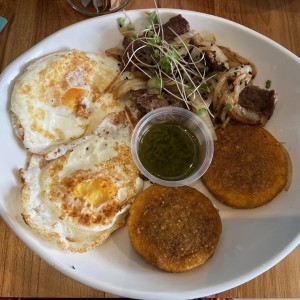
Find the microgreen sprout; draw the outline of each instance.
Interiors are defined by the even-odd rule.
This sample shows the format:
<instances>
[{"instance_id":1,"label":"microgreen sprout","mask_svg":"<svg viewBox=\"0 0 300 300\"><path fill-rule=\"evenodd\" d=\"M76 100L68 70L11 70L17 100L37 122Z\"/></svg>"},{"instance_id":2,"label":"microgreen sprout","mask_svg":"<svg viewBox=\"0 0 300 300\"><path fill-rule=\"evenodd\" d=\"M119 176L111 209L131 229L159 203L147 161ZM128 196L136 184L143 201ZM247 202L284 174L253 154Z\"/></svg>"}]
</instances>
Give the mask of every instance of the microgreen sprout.
<instances>
[{"instance_id":1,"label":"microgreen sprout","mask_svg":"<svg viewBox=\"0 0 300 300\"><path fill-rule=\"evenodd\" d=\"M125 22L125 18L121 17L117 19L118 23L120 27L124 26Z\"/></svg>"},{"instance_id":2,"label":"microgreen sprout","mask_svg":"<svg viewBox=\"0 0 300 300\"><path fill-rule=\"evenodd\" d=\"M150 22L132 42L125 50L123 60L126 69L129 64L131 64L148 78L147 87L153 89L158 89L161 93L167 93L180 100L184 101L187 107L194 106L198 109L204 107L205 111L211 114L208 107L210 103L206 103L201 94L209 94L212 90L209 81L214 75L210 78L206 78L207 67L206 67L203 53L195 46L186 42L171 28L169 28L174 34L179 42L171 44L164 39L164 28L161 24L158 10L150 12L146 12L149 18ZM132 24L130 20L129 24Z\"/></svg>"},{"instance_id":3,"label":"microgreen sprout","mask_svg":"<svg viewBox=\"0 0 300 300\"><path fill-rule=\"evenodd\" d=\"M163 81L157 77L151 77L147 82L147 88L150 89L158 90L159 92L160 94L163 88Z\"/></svg>"},{"instance_id":4,"label":"microgreen sprout","mask_svg":"<svg viewBox=\"0 0 300 300\"><path fill-rule=\"evenodd\" d=\"M265 87L266 89L270 89L271 87L271 80L267 80L265 83Z\"/></svg>"},{"instance_id":5,"label":"microgreen sprout","mask_svg":"<svg viewBox=\"0 0 300 300\"><path fill-rule=\"evenodd\" d=\"M206 83L208 82L205 82L201 83L200 87L201 91L208 93L211 91L211 90L208 84Z\"/></svg>"},{"instance_id":6,"label":"microgreen sprout","mask_svg":"<svg viewBox=\"0 0 300 300\"><path fill-rule=\"evenodd\" d=\"M177 60L179 60L181 58L177 51L175 50L177 49L172 49L171 55L170 55L172 59Z\"/></svg>"},{"instance_id":7,"label":"microgreen sprout","mask_svg":"<svg viewBox=\"0 0 300 300\"><path fill-rule=\"evenodd\" d=\"M230 111L232 109L232 105L230 104L225 104L223 109L225 110L223 111Z\"/></svg>"},{"instance_id":8,"label":"microgreen sprout","mask_svg":"<svg viewBox=\"0 0 300 300\"><path fill-rule=\"evenodd\" d=\"M165 56L161 56L160 61L160 65L162 69L163 72L168 73L169 73L171 69L171 65L169 57Z\"/></svg>"},{"instance_id":9,"label":"microgreen sprout","mask_svg":"<svg viewBox=\"0 0 300 300\"><path fill-rule=\"evenodd\" d=\"M119 29L123 34L127 34L130 33L131 38L132 37L135 36L139 36L133 33L131 33L135 30L135 26L128 15L127 15L124 10L124 17L121 17L117 18L118 26L119 24Z\"/></svg>"},{"instance_id":10,"label":"microgreen sprout","mask_svg":"<svg viewBox=\"0 0 300 300\"><path fill-rule=\"evenodd\" d=\"M128 22L130 23L126 26L127 30L131 31L135 30L135 26L132 22Z\"/></svg>"},{"instance_id":11,"label":"microgreen sprout","mask_svg":"<svg viewBox=\"0 0 300 300\"><path fill-rule=\"evenodd\" d=\"M148 40L149 44L154 45L152 46L157 45L159 45L161 42L161 37L153 32L154 33L150 35L152 35L150 39ZM150 33L152 33L151 31Z\"/></svg>"},{"instance_id":12,"label":"microgreen sprout","mask_svg":"<svg viewBox=\"0 0 300 300\"><path fill-rule=\"evenodd\" d=\"M146 26L146 29L150 31L153 30L153 26L154 25L150 24Z\"/></svg>"},{"instance_id":13,"label":"microgreen sprout","mask_svg":"<svg viewBox=\"0 0 300 300\"><path fill-rule=\"evenodd\" d=\"M153 12L146 12L146 13L150 18L153 24L155 25L159 25L159 22L156 11L151 11Z\"/></svg>"},{"instance_id":14,"label":"microgreen sprout","mask_svg":"<svg viewBox=\"0 0 300 300\"><path fill-rule=\"evenodd\" d=\"M201 108L197 110L196 114L201 117L203 114L207 112L207 109L205 108Z\"/></svg>"},{"instance_id":15,"label":"microgreen sprout","mask_svg":"<svg viewBox=\"0 0 300 300\"><path fill-rule=\"evenodd\" d=\"M138 35L137 34L133 34L131 37L132 40L134 41L138 39Z\"/></svg>"}]
</instances>

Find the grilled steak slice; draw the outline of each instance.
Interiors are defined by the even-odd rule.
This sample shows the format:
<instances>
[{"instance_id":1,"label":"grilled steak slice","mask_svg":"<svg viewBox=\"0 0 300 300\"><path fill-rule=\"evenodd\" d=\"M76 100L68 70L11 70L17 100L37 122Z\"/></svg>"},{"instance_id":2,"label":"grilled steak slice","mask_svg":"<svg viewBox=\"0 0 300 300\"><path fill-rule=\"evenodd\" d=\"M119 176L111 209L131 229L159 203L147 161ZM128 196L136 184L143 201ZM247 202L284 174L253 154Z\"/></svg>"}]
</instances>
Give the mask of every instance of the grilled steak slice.
<instances>
[{"instance_id":1,"label":"grilled steak slice","mask_svg":"<svg viewBox=\"0 0 300 300\"><path fill-rule=\"evenodd\" d=\"M169 42L174 39L177 35L181 35L189 31L190 31L190 26L187 20L180 14L178 15L173 17L169 19L169 21L162 26L163 30L164 38L167 42Z\"/></svg>"},{"instance_id":2,"label":"grilled steak slice","mask_svg":"<svg viewBox=\"0 0 300 300\"><path fill-rule=\"evenodd\" d=\"M270 90L262 89L257 86L248 86L240 93L238 103L243 107L252 111L260 113L266 116L266 117L268 121L271 117L274 111L275 105L277 101L277 95L276 91L272 90Z\"/></svg>"},{"instance_id":3,"label":"grilled steak slice","mask_svg":"<svg viewBox=\"0 0 300 300\"><path fill-rule=\"evenodd\" d=\"M130 91L127 95L128 99L137 103L137 107L141 112L145 114L153 110L161 107L172 106L181 107L185 107L185 106L184 102L178 99L171 95L167 94L164 95L164 97L158 97L158 95L154 94L147 93L147 89L138 89L140 90Z\"/></svg>"}]
</instances>

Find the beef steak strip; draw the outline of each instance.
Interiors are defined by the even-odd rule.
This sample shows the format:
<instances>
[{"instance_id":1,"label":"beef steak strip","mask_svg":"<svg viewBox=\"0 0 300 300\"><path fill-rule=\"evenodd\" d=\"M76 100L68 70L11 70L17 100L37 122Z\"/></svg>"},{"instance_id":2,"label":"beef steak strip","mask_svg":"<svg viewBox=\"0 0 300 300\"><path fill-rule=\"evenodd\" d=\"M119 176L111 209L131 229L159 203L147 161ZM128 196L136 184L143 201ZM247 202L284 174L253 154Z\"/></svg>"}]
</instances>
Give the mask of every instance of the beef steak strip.
<instances>
[{"instance_id":1,"label":"beef steak strip","mask_svg":"<svg viewBox=\"0 0 300 300\"><path fill-rule=\"evenodd\" d=\"M178 15L173 17L169 19L169 21L162 26L163 30L164 38L167 42L169 42L179 35L181 35L189 31L190 31L190 26L187 20L180 14Z\"/></svg>"},{"instance_id":2,"label":"beef steak strip","mask_svg":"<svg viewBox=\"0 0 300 300\"><path fill-rule=\"evenodd\" d=\"M238 103L243 107L252 111L258 112L266 116L268 121L270 119L274 111L275 105L277 101L277 95L276 91L263 89L257 86L251 85L253 86L248 86L240 93Z\"/></svg>"},{"instance_id":3,"label":"beef steak strip","mask_svg":"<svg viewBox=\"0 0 300 300\"><path fill-rule=\"evenodd\" d=\"M140 90L130 91L127 95L128 99L137 103L137 107L141 112L145 114L153 110L161 107L172 106L181 107L185 107L185 103L171 95L167 94L166 94L162 97L158 97L158 95L148 93L146 89L138 89Z\"/></svg>"}]
</instances>

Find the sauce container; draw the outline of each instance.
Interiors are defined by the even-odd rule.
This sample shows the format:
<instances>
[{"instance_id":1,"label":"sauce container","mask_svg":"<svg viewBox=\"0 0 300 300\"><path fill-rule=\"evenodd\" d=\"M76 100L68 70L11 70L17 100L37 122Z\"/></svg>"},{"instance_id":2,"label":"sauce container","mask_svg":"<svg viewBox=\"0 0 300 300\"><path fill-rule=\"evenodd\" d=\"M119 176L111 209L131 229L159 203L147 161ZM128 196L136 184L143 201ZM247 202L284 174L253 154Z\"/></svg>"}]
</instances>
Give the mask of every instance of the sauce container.
<instances>
[{"instance_id":1,"label":"sauce container","mask_svg":"<svg viewBox=\"0 0 300 300\"><path fill-rule=\"evenodd\" d=\"M212 160L214 149L213 138L208 128L201 118L189 110L182 108L169 106L156 109L146 114L137 124L133 132L131 143L131 149L134 160L140 172L152 182L162 185L176 187L191 184L202 176L208 168Z\"/></svg>"}]
</instances>

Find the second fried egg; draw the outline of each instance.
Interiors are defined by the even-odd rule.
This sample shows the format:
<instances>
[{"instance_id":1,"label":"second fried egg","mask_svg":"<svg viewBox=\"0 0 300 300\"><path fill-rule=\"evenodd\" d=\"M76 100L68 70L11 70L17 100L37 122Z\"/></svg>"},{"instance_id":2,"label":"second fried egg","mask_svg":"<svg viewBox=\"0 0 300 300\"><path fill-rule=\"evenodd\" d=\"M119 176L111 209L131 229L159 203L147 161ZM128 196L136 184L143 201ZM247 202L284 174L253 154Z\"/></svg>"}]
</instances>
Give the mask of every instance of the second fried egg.
<instances>
[{"instance_id":1,"label":"second fried egg","mask_svg":"<svg viewBox=\"0 0 300 300\"><path fill-rule=\"evenodd\" d=\"M22 198L23 218L27 224L41 234L56 241L60 248L78 252L82 252L93 248L104 241L110 233L125 224L125 217L132 202L137 194L142 188L143 184L138 171L132 159L130 148L127 141L129 134L119 128L127 128L125 124L117 123L123 120L124 114L120 113L108 116L97 134L93 134L58 158L46 161L43 156L32 154L26 168L21 171L21 176L23 181Z\"/></svg>"}]
</instances>

